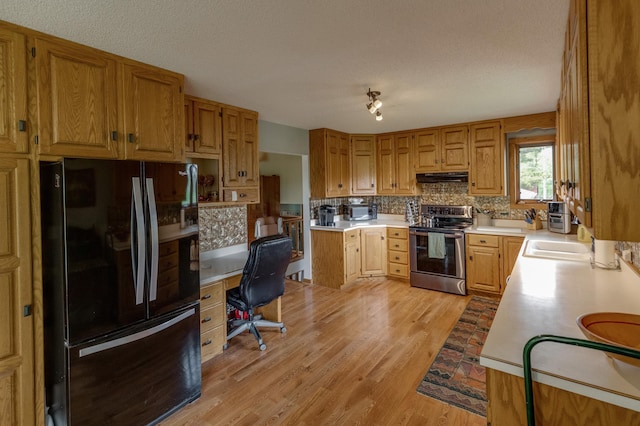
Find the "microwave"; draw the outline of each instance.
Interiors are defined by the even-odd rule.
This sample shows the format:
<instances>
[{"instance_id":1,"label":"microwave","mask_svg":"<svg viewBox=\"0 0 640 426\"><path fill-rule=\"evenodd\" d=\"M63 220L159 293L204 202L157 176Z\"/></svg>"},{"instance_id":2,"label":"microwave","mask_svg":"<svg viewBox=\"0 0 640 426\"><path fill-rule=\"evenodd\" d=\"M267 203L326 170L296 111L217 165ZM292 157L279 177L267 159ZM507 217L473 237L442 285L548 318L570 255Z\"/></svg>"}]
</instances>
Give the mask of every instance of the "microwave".
<instances>
[{"instance_id":1,"label":"microwave","mask_svg":"<svg viewBox=\"0 0 640 426\"><path fill-rule=\"evenodd\" d=\"M344 205L343 210L343 219L349 221L368 220L372 220L377 219L377 204L367 205L361 205L351 204L349 205Z\"/></svg>"},{"instance_id":2,"label":"microwave","mask_svg":"<svg viewBox=\"0 0 640 426\"><path fill-rule=\"evenodd\" d=\"M549 231L559 233L567 234L571 232L571 214L566 203L562 202L548 202L548 219L547 226Z\"/></svg>"}]
</instances>

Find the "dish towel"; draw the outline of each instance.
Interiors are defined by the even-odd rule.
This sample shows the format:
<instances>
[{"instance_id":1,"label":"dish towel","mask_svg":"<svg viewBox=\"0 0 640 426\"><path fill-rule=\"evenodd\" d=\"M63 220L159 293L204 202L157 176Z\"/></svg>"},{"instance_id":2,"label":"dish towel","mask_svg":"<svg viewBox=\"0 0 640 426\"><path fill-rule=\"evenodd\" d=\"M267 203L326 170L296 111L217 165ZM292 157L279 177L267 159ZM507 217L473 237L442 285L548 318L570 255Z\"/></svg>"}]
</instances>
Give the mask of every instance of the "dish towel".
<instances>
[{"instance_id":1,"label":"dish towel","mask_svg":"<svg viewBox=\"0 0 640 426\"><path fill-rule=\"evenodd\" d=\"M446 254L446 250L444 233L434 232L436 233L430 232L428 234L428 254L429 258L444 259Z\"/></svg>"}]
</instances>

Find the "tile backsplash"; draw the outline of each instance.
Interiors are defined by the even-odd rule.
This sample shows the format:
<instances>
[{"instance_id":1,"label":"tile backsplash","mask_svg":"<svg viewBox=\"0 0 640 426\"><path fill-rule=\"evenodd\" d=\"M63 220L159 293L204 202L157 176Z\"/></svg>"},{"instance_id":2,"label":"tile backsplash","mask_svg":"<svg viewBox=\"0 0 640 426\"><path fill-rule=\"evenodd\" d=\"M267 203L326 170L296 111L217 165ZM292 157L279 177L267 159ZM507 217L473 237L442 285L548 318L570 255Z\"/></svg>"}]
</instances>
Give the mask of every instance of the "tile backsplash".
<instances>
[{"instance_id":1,"label":"tile backsplash","mask_svg":"<svg viewBox=\"0 0 640 426\"><path fill-rule=\"evenodd\" d=\"M413 201L418 204L449 205L470 205L481 210L488 210L492 212L492 219L503 219L524 220L524 209L511 209L509 196L468 196L468 183L448 183L438 183L422 184L422 194L418 196L360 196L324 199L314 199L310 200L311 219L317 219L317 212L320 205L327 204L338 207L343 204L349 204L349 198L362 198L364 203L378 203L378 213L404 215L407 201ZM546 210L539 210L541 220L546 221Z\"/></svg>"},{"instance_id":2,"label":"tile backsplash","mask_svg":"<svg viewBox=\"0 0 640 426\"><path fill-rule=\"evenodd\" d=\"M199 207L198 211L200 231L199 235L201 252L227 247L239 244L247 243L247 210L245 205L240 205L236 206L213 206Z\"/></svg>"}]
</instances>

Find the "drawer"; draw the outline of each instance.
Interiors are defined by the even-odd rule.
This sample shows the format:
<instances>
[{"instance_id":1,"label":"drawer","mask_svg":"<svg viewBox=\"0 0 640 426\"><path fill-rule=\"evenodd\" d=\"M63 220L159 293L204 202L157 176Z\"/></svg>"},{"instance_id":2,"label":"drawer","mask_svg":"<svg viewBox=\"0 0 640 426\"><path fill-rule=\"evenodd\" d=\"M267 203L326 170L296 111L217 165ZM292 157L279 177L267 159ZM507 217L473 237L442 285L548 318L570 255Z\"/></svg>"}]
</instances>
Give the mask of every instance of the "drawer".
<instances>
[{"instance_id":1,"label":"drawer","mask_svg":"<svg viewBox=\"0 0 640 426\"><path fill-rule=\"evenodd\" d=\"M240 188L236 189L227 189L223 190L223 201L228 202L232 201L242 203L255 203L259 202L259 188ZM237 199L233 200L233 192L235 192Z\"/></svg>"},{"instance_id":2,"label":"drawer","mask_svg":"<svg viewBox=\"0 0 640 426\"><path fill-rule=\"evenodd\" d=\"M204 286L200 288L200 309L203 310L213 305L219 304L224 301L224 285L225 281L221 280Z\"/></svg>"},{"instance_id":3,"label":"drawer","mask_svg":"<svg viewBox=\"0 0 640 426\"><path fill-rule=\"evenodd\" d=\"M387 237L390 238L408 239L408 229L406 228L387 228Z\"/></svg>"},{"instance_id":4,"label":"drawer","mask_svg":"<svg viewBox=\"0 0 640 426\"><path fill-rule=\"evenodd\" d=\"M238 274L233 276L226 279L225 289L227 290L238 287L242 277L242 274Z\"/></svg>"},{"instance_id":5,"label":"drawer","mask_svg":"<svg viewBox=\"0 0 640 426\"><path fill-rule=\"evenodd\" d=\"M344 236L345 242L357 240L359 236L359 230L355 229L353 230L351 230L345 231Z\"/></svg>"},{"instance_id":6,"label":"drawer","mask_svg":"<svg viewBox=\"0 0 640 426\"><path fill-rule=\"evenodd\" d=\"M406 265L408 264L408 252L404 251L406 252L391 250L388 253L388 262Z\"/></svg>"},{"instance_id":7,"label":"drawer","mask_svg":"<svg viewBox=\"0 0 640 426\"><path fill-rule=\"evenodd\" d=\"M470 234L467 234L467 240L469 245L483 246L488 247L493 247L498 248L499 246L500 237L495 235Z\"/></svg>"},{"instance_id":8,"label":"drawer","mask_svg":"<svg viewBox=\"0 0 640 426\"><path fill-rule=\"evenodd\" d=\"M391 276L395 276L403 278L408 278L409 276L409 266L405 264L401 264L389 262L388 265L388 275Z\"/></svg>"},{"instance_id":9,"label":"drawer","mask_svg":"<svg viewBox=\"0 0 640 426\"><path fill-rule=\"evenodd\" d=\"M392 238L388 238L388 250L402 251L407 252L408 250L408 240L404 239Z\"/></svg>"},{"instance_id":10,"label":"drawer","mask_svg":"<svg viewBox=\"0 0 640 426\"><path fill-rule=\"evenodd\" d=\"M200 311L200 332L203 333L211 330L214 328L226 323L224 314L225 308L225 304L219 304L207 308Z\"/></svg>"},{"instance_id":11,"label":"drawer","mask_svg":"<svg viewBox=\"0 0 640 426\"><path fill-rule=\"evenodd\" d=\"M227 325L223 325L201 334L201 362L207 361L217 355L222 353L224 344L226 343L226 337L224 328Z\"/></svg>"},{"instance_id":12,"label":"drawer","mask_svg":"<svg viewBox=\"0 0 640 426\"><path fill-rule=\"evenodd\" d=\"M171 241L170 241L159 244L159 257L162 258L162 257L170 255L174 253L178 253L179 247L179 240L173 240Z\"/></svg>"}]
</instances>

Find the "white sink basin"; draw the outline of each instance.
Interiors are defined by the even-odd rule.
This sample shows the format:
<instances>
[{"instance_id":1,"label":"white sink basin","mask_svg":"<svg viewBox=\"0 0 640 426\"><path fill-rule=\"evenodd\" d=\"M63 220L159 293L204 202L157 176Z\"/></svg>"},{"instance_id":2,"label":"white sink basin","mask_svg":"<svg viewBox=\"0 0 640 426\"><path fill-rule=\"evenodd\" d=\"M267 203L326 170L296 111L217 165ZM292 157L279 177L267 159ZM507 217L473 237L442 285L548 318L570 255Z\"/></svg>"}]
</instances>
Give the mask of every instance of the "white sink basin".
<instances>
[{"instance_id":1,"label":"white sink basin","mask_svg":"<svg viewBox=\"0 0 640 426\"><path fill-rule=\"evenodd\" d=\"M523 256L545 258L560 260L590 261L590 244L577 242L559 241L529 240L526 244Z\"/></svg>"}]
</instances>

